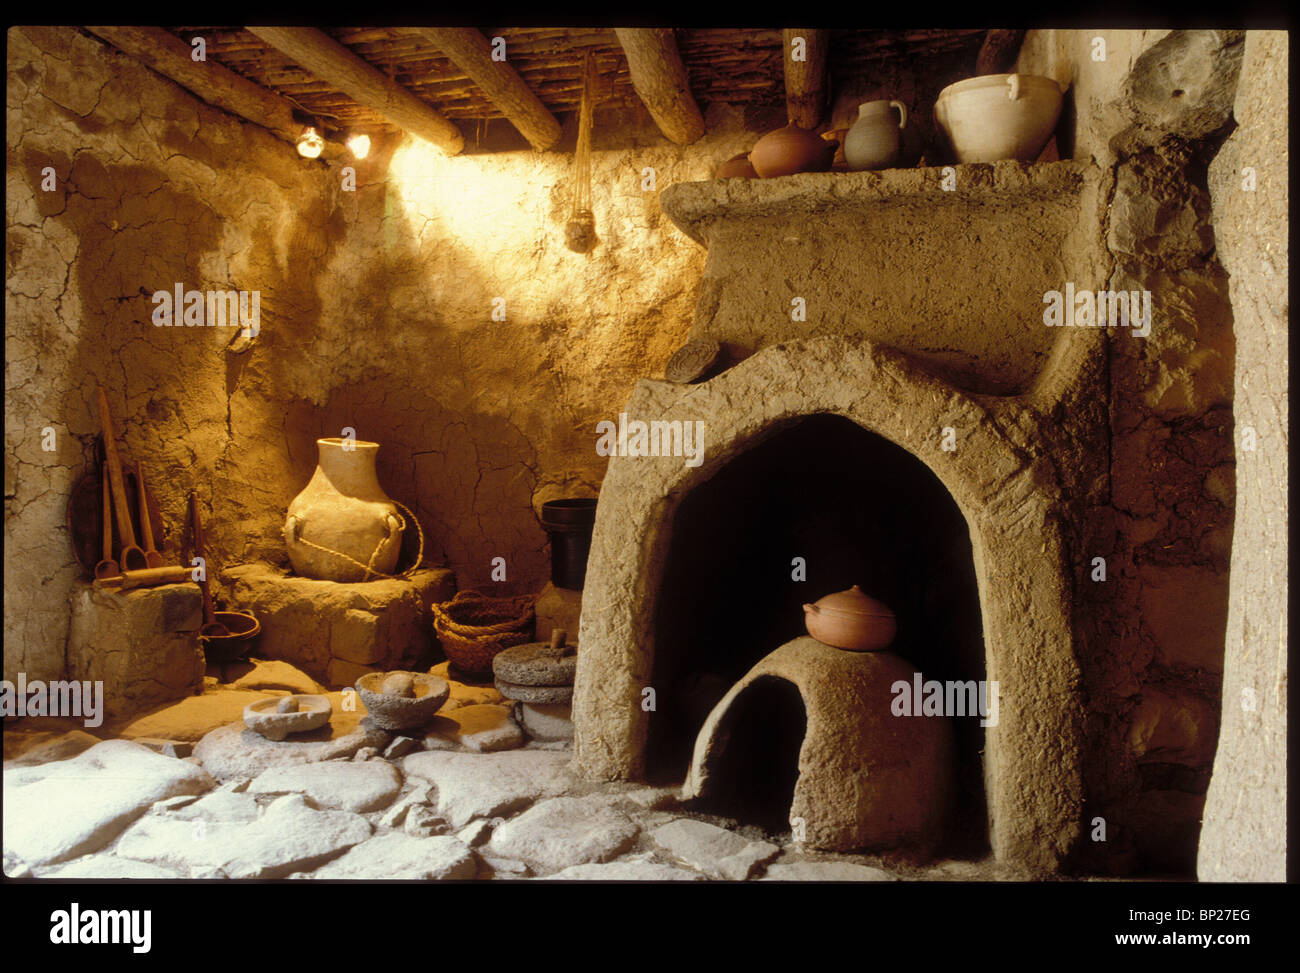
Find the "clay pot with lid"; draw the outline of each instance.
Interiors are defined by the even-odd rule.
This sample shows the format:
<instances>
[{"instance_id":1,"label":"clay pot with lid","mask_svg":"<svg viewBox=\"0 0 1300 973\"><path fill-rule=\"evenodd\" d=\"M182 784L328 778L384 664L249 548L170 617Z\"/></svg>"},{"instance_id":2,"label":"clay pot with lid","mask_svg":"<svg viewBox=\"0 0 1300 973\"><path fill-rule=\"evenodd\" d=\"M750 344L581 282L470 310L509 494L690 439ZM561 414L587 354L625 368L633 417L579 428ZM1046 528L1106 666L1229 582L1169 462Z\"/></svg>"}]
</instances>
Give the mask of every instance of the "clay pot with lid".
<instances>
[{"instance_id":1,"label":"clay pot with lid","mask_svg":"<svg viewBox=\"0 0 1300 973\"><path fill-rule=\"evenodd\" d=\"M861 652L877 651L890 645L898 631L894 614L887 606L864 593L859 586L855 585L850 589L826 595L815 603L804 605L806 627L812 637L832 647Z\"/></svg>"},{"instance_id":2,"label":"clay pot with lid","mask_svg":"<svg viewBox=\"0 0 1300 973\"><path fill-rule=\"evenodd\" d=\"M749 160L757 174L765 179L803 172L824 172L830 169L838 145L837 141L827 140L791 122L785 127L772 131L760 138L749 155Z\"/></svg>"},{"instance_id":3,"label":"clay pot with lid","mask_svg":"<svg viewBox=\"0 0 1300 973\"><path fill-rule=\"evenodd\" d=\"M994 74L970 78L945 87L937 99L934 112L936 121L946 134L960 163L989 163L1005 159L1032 162L1037 158L1056 126L1062 107L1062 89L1055 80L1044 76L1017 74Z\"/></svg>"}]
</instances>

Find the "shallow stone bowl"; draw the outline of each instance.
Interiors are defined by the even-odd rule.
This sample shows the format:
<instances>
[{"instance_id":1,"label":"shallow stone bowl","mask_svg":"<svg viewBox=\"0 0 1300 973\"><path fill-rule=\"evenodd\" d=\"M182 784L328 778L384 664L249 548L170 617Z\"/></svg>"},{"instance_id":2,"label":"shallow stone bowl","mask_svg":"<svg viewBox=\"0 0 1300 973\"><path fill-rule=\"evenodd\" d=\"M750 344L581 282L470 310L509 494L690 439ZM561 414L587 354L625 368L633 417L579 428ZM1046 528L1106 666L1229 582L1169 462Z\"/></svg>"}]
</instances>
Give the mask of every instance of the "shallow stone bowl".
<instances>
[{"instance_id":1,"label":"shallow stone bowl","mask_svg":"<svg viewBox=\"0 0 1300 973\"><path fill-rule=\"evenodd\" d=\"M416 695L412 697L398 696L380 691L382 684L392 672L371 672L359 678L355 685L370 718L377 727L390 730L412 729L427 725L449 697L451 687L445 680L427 673L408 673L412 678Z\"/></svg>"},{"instance_id":2,"label":"shallow stone bowl","mask_svg":"<svg viewBox=\"0 0 1300 973\"><path fill-rule=\"evenodd\" d=\"M332 704L328 697L322 695L297 694L290 696L274 696L252 703L245 707L243 715L245 725L250 729L273 741L282 741L290 734L308 732L328 723L332 714ZM297 702L297 711L278 713L277 709L287 698Z\"/></svg>"}]
</instances>

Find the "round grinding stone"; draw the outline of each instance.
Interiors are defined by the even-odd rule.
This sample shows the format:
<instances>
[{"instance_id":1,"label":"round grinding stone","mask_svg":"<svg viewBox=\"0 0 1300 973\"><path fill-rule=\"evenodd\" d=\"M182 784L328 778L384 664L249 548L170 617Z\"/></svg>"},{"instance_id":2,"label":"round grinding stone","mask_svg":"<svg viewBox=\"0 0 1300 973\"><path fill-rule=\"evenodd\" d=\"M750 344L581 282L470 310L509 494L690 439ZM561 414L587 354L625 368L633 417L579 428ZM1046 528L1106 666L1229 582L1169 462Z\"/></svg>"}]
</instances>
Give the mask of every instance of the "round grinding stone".
<instances>
[{"instance_id":1,"label":"round grinding stone","mask_svg":"<svg viewBox=\"0 0 1300 973\"><path fill-rule=\"evenodd\" d=\"M571 687L575 678L577 655L575 646L568 649L568 654L559 654L564 651L547 643L537 642L507 648L493 658L493 672L499 682L521 686L556 687Z\"/></svg>"},{"instance_id":2,"label":"round grinding stone","mask_svg":"<svg viewBox=\"0 0 1300 973\"><path fill-rule=\"evenodd\" d=\"M497 689L504 697L527 703L540 704L562 704L571 702L573 692L573 685L561 686L537 686L512 684L499 678L494 682Z\"/></svg>"}]
</instances>

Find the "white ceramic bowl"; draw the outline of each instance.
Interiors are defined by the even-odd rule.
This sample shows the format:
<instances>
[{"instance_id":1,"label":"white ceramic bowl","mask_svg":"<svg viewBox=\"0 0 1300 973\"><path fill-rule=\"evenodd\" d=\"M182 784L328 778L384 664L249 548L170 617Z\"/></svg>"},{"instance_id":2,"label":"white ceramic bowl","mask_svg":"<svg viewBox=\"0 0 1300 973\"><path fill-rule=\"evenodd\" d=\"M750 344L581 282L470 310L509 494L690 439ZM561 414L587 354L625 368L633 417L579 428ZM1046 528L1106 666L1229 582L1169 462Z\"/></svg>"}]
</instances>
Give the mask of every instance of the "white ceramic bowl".
<instances>
[{"instance_id":1,"label":"white ceramic bowl","mask_svg":"<svg viewBox=\"0 0 1300 973\"><path fill-rule=\"evenodd\" d=\"M1018 74L996 74L975 77L949 85L941 92L935 106L935 118L948 137L960 163L987 163L1008 159L1031 162L1037 158L1056 126L1062 108L1062 90L1053 79L1042 76Z\"/></svg>"}]
</instances>

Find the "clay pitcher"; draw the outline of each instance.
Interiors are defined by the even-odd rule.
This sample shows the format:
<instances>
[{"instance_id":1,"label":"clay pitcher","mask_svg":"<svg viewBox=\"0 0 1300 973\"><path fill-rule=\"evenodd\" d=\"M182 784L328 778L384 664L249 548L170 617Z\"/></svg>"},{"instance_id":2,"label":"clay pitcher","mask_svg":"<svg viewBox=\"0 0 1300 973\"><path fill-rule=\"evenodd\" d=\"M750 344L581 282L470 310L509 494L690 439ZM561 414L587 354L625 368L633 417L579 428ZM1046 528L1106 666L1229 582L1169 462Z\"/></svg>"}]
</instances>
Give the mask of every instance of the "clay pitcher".
<instances>
[{"instance_id":1,"label":"clay pitcher","mask_svg":"<svg viewBox=\"0 0 1300 973\"><path fill-rule=\"evenodd\" d=\"M882 169L897 165L901 156L902 144L901 132L907 121L906 107L899 101L878 100L862 103L859 107L859 116L845 138L844 147L844 156L849 169L855 171ZM893 109L897 109L898 117L896 121Z\"/></svg>"},{"instance_id":2,"label":"clay pitcher","mask_svg":"<svg viewBox=\"0 0 1300 973\"><path fill-rule=\"evenodd\" d=\"M838 142L823 139L817 135L793 123L784 127L768 133L757 142L749 155L749 160L759 177L769 178L804 172L823 172L830 169Z\"/></svg>"},{"instance_id":3,"label":"clay pitcher","mask_svg":"<svg viewBox=\"0 0 1300 973\"><path fill-rule=\"evenodd\" d=\"M342 582L375 581L377 573L392 574L398 560L405 521L378 483L375 468L378 443L326 437L318 440L318 465L308 485L290 504L283 532L288 554L295 572L304 577Z\"/></svg>"}]
</instances>

